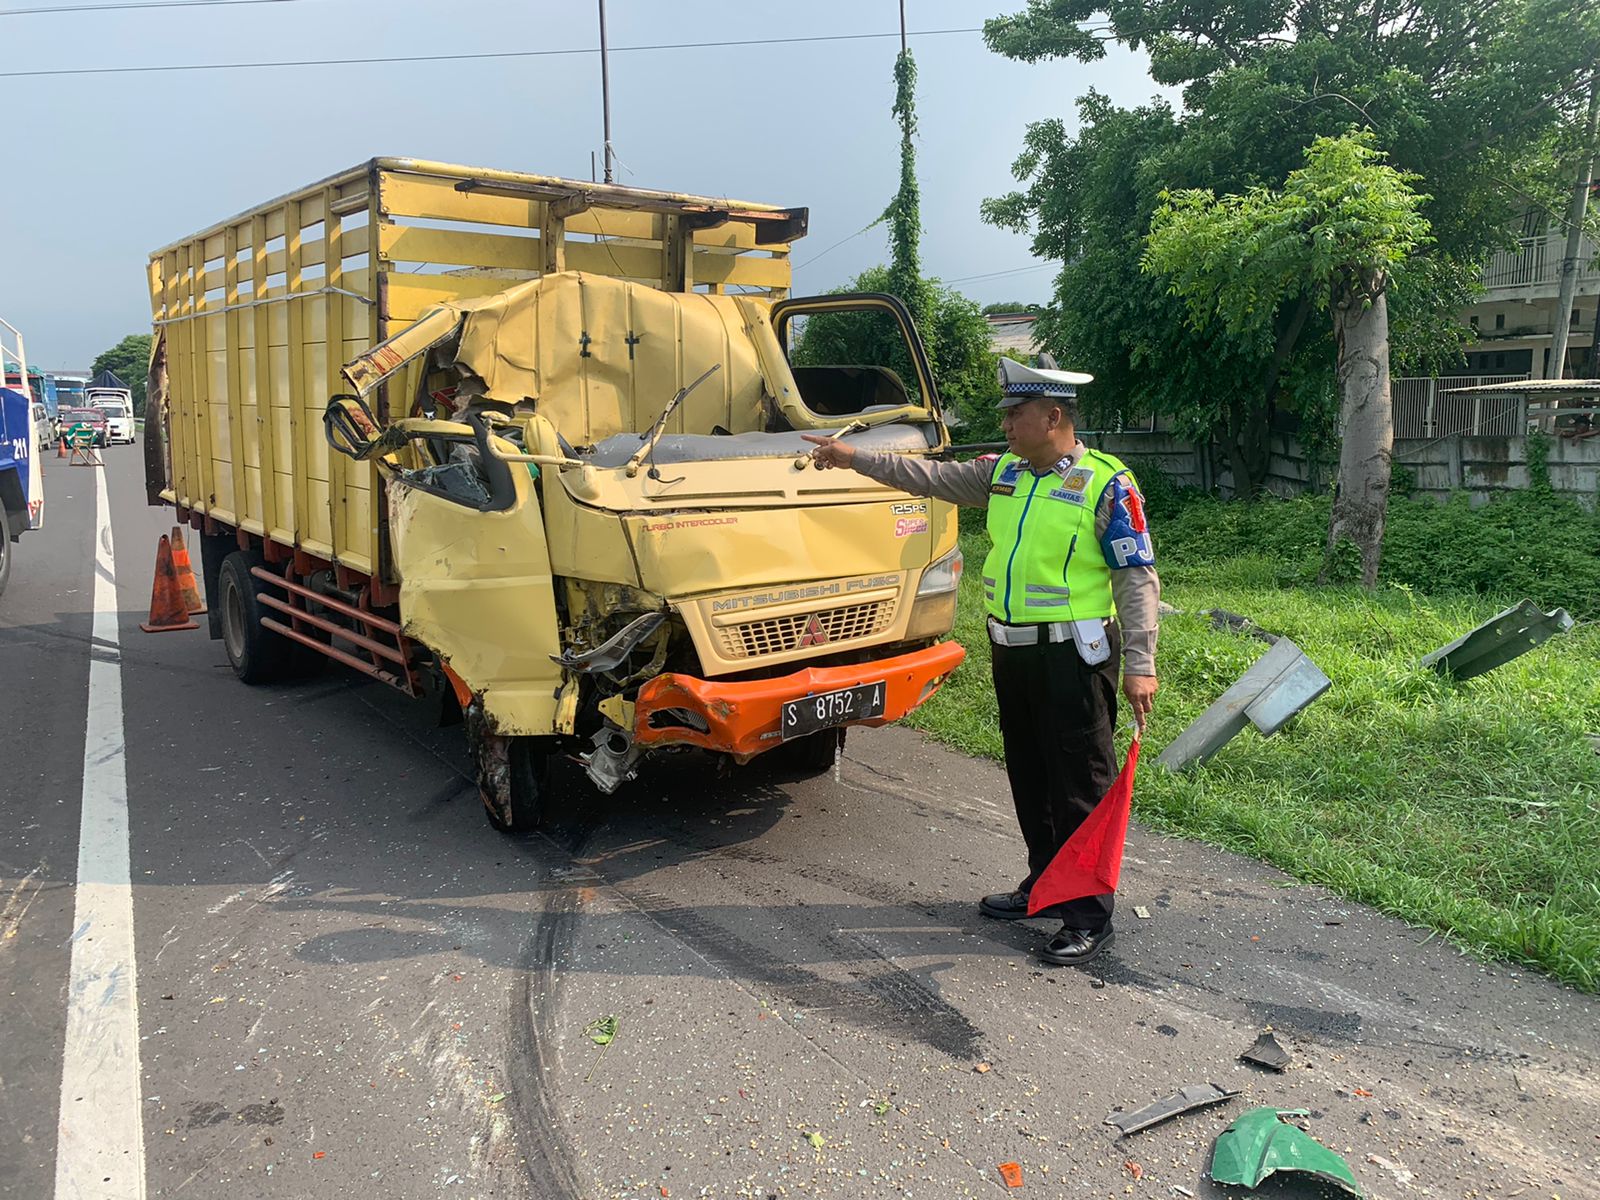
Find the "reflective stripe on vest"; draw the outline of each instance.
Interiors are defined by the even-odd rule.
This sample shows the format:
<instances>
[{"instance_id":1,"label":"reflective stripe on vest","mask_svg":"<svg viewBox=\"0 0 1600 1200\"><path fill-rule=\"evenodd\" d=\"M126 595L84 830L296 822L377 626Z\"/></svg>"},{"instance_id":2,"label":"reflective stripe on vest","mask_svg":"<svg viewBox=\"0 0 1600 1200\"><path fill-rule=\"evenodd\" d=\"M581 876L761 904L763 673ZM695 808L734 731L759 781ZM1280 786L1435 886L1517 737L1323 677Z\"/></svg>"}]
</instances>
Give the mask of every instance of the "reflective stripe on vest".
<instances>
[{"instance_id":1,"label":"reflective stripe on vest","mask_svg":"<svg viewBox=\"0 0 1600 1200\"><path fill-rule=\"evenodd\" d=\"M982 568L986 612L1005 622L1022 624L1114 616L1110 572L1095 532L1095 515L1104 490L1126 466L1112 456L1089 451L1065 476L1053 470L1039 476L1019 457L1007 453L996 463L991 479L986 525L993 545Z\"/></svg>"}]
</instances>

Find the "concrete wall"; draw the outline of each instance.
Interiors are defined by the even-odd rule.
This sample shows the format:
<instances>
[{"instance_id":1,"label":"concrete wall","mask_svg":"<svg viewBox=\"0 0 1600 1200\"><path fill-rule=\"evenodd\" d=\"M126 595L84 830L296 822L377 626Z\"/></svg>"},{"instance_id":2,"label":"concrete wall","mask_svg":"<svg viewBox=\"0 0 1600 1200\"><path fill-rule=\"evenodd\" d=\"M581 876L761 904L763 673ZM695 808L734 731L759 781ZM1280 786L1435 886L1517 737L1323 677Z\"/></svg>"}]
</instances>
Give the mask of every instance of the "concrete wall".
<instances>
[{"instance_id":1,"label":"concrete wall","mask_svg":"<svg viewBox=\"0 0 1600 1200\"><path fill-rule=\"evenodd\" d=\"M1396 439L1395 460L1415 475L1417 492L1443 500L1455 491L1468 491L1474 504L1484 503L1497 493L1528 487L1527 438L1453 436L1435 440ZM1225 457L1213 446L1198 446L1169 432L1131 433L1086 435L1087 443L1121 458L1143 479L1158 473L1177 486L1201 489L1228 498L1235 492ZM1552 488L1593 508L1600 493L1600 436L1583 439L1554 438L1548 462ZM1274 434L1266 488L1280 497L1327 489L1333 468L1314 468L1292 435Z\"/></svg>"}]
</instances>

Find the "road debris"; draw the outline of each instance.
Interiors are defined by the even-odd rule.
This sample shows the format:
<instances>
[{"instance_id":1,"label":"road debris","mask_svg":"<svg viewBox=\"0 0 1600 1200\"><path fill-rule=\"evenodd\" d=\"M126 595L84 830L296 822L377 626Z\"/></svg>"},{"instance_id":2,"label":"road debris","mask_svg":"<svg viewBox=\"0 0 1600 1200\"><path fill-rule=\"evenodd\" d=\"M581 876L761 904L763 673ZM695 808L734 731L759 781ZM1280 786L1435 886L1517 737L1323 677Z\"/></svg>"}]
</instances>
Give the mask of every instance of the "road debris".
<instances>
[{"instance_id":1,"label":"road debris","mask_svg":"<svg viewBox=\"0 0 1600 1200\"><path fill-rule=\"evenodd\" d=\"M1123 1137L1135 1133L1185 1112L1223 1102L1239 1094L1237 1091L1224 1089L1213 1083L1185 1085L1175 1094L1130 1113L1112 1112L1103 1123L1116 1126Z\"/></svg>"},{"instance_id":2,"label":"road debris","mask_svg":"<svg viewBox=\"0 0 1600 1200\"><path fill-rule=\"evenodd\" d=\"M976 1064L973 1069L977 1073L988 1073L992 1068L990 1063L984 1061Z\"/></svg>"},{"instance_id":3,"label":"road debris","mask_svg":"<svg viewBox=\"0 0 1600 1200\"><path fill-rule=\"evenodd\" d=\"M1144 1177L1144 1170L1141 1164L1133 1160L1125 1160L1123 1167L1131 1176L1134 1180L1142 1180Z\"/></svg>"},{"instance_id":4,"label":"road debris","mask_svg":"<svg viewBox=\"0 0 1600 1200\"><path fill-rule=\"evenodd\" d=\"M1367 1154L1366 1162L1376 1165L1390 1173L1399 1185L1409 1185L1414 1178L1414 1173L1401 1164L1376 1154Z\"/></svg>"},{"instance_id":5,"label":"road debris","mask_svg":"<svg viewBox=\"0 0 1600 1200\"><path fill-rule=\"evenodd\" d=\"M1263 737L1271 736L1331 687L1331 681L1291 639L1282 637L1203 713L1170 743L1158 761L1170 771L1178 771L1211 756L1248 724L1254 724Z\"/></svg>"},{"instance_id":6,"label":"road debris","mask_svg":"<svg viewBox=\"0 0 1600 1200\"><path fill-rule=\"evenodd\" d=\"M1296 1173L1339 1186L1358 1199L1365 1196L1344 1159L1296 1126L1285 1122L1287 1117L1309 1117L1309 1110L1282 1110L1264 1106L1242 1114L1216 1139L1210 1171L1213 1182L1255 1188L1274 1173Z\"/></svg>"},{"instance_id":7,"label":"road debris","mask_svg":"<svg viewBox=\"0 0 1600 1200\"><path fill-rule=\"evenodd\" d=\"M1238 1056L1241 1060L1259 1065L1280 1073L1286 1070L1290 1061L1290 1056L1278 1042L1272 1032L1268 1030L1260 1034L1254 1043Z\"/></svg>"},{"instance_id":8,"label":"road debris","mask_svg":"<svg viewBox=\"0 0 1600 1200\"><path fill-rule=\"evenodd\" d=\"M1021 1166L1015 1162L1007 1162L996 1165L1005 1185L1009 1188L1015 1189L1023 1187L1023 1174Z\"/></svg>"},{"instance_id":9,"label":"road debris","mask_svg":"<svg viewBox=\"0 0 1600 1200\"><path fill-rule=\"evenodd\" d=\"M1459 682L1488 672L1536 647L1555 635L1572 629L1574 619L1561 607L1544 614L1530 599L1519 604L1507 609L1455 640L1425 655L1418 665Z\"/></svg>"},{"instance_id":10,"label":"road debris","mask_svg":"<svg viewBox=\"0 0 1600 1200\"><path fill-rule=\"evenodd\" d=\"M593 1043L601 1047L601 1053L584 1079L586 1083L590 1081L595 1070L604 1059L617 1035L619 1027L619 1020L615 1015L610 1014L593 1019L584 1027L584 1032Z\"/></svg>"},{"instance_id":11,"label":"road debris","mask_svg":"<svg viewBox=\"0 0 1600 1200\"><path fill-rule=\"evenodd\" d=\"M1152 919L1152 915L1149 909L1144 906L1135 906L1134 911L1137 918L1144 920Z\"/></svg>"}]
</instances>

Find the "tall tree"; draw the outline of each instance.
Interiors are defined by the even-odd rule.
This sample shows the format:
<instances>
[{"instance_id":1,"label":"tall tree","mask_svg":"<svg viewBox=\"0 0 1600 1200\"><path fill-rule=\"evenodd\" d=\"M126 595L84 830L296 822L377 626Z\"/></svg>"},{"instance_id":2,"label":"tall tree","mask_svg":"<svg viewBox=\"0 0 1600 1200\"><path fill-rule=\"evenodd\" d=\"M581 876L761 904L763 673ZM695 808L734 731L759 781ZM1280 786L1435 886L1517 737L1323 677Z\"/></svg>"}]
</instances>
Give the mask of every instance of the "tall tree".
<instances>
[{"instance_id":1,"label":"tall tree","mask_svg":"<svg viewBox=\"0 0 1600 1200\"><path fill-rule=\"evenodd\" d=\"M993 49L1022 61L1099 58L1112 40L1148 52L1155 81L1183 88L1183 114L1160 101L1128 111L1092 93L1080 101L1080 126L1074 136L1059 119L1030 124L1013 171L1023 187L984 205L987 220L1033 234L1035 252L1064 263L1041 332L1056 357L1095 372L1106 385L1094 390L1121 405L1171 414L1184 432L1221 440L1240 491L1251 492L1264 477L1272 419L1287 411L1310 433L1331 434L1335 405L1331 373L1332 312L1283 310L1273 338L1238 339L1218 323L1198 328L1138 264L1161 191L1204 187L1220 193L1281 186L1316 136L1338 137L1354 119L1373 129L1398 169L1425 177L1435 243L1409 269L1407 286L1390 297L1397 359L1410 369L1453 357L1465 333L1450 319L1469 295L1477 268L1503 242L1529 184L1552 170L1550 131L1573 123L1600 47L1600 5L1584 0L1319 0L1290 4L1219 5L1181 0L1030 0L1022 12L988 21L985 36Z\"/></svg>"},{"instance_id":2,"label":"tall tree","mask_svg":"<svg viewBox=\"0 0 1600 1200\"><path fill-rule=\"evenodd\" d=\"M1370 131L1316 140L1305 152L1306 166L1291 173L1281 191L1260 188L1218 199L1209 191L1193 190L1166 196L1155 214L1145 259L1145 269L1169 278L1172 290L1187 299L1192 317L1204 325L1218 319L1231 337L1266 348L1280 340L1285 318L1302 324L1312 308L1330 314L1337 347L1336 375L1342 399L1342 437L1337 490L1329 529L1327 563L1332 565L1341 542L1351 542L1359 551L1363 584L1374 585L1380 562L1392 457L1393 423L1390 397L1388 291L1410 256L1430 241L1429 226L1418 210L1425 199L1410 187L1416 180L1383 163Z\"/></svg>"}]
</instances>

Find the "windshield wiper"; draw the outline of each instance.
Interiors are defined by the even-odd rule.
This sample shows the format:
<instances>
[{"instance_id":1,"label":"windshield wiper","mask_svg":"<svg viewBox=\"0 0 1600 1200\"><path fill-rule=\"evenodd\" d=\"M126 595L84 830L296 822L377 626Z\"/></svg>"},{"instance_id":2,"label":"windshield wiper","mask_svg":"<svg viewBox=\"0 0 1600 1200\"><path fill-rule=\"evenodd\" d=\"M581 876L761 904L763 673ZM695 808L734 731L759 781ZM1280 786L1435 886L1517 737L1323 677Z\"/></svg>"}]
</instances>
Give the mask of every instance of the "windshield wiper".
<instances>
[{"instance_id":1,"label":"windshield wiper","mask_svg":"<svg viewBox=\"0 0 1600 1200\"><path fill-rule=\"evenodd\" d=\"M649 434L644 445L630 457L625 468L627 477L632 478L637 475L639 466L647 456L651 455L657 442L664 432L666 423L679 404L696 388L713 374L720 369L721 363L715 363L701 375L678 391L667 404ZM650 479L659 481L661 477L652 457L651 465L647 475Z\"/></svg>"}]
</instances>

